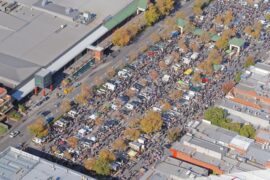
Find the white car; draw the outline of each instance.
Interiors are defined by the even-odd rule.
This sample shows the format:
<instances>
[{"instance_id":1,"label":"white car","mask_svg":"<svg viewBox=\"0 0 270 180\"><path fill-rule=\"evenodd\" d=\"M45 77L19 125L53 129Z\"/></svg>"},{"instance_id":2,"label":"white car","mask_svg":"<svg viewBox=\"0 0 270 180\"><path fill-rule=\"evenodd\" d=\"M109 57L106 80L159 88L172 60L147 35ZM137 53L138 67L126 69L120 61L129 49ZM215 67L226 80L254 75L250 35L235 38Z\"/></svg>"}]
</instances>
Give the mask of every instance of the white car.
<instances>
[{"instance_id":1,"label":"white car","mask_svg":"<svg viewBox=\"0 0 270 180\"><path fill-rule=\"evenodd\" d=\"M15 138L19 133L20 135L20 131L14 131L10 132L9 136L12 138Z\"/></svg>"}]
</instances>

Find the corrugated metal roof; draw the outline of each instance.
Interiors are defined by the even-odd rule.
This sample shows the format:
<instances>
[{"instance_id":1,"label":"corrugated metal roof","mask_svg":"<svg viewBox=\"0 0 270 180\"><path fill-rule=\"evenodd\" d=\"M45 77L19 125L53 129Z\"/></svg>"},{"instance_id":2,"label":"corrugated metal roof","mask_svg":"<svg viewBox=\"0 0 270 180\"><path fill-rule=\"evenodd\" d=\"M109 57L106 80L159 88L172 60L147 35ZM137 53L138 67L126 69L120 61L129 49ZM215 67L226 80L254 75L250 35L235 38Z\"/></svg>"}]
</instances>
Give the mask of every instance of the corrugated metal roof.
<instances>
[{"instance_id":1,"label":"corrugated metal roof","mask_svg":"<svg viewBox=\"0 0 270 180\"><path fill-rule=\"evenodd\" d=\"M138 8L146 10L145 9L147 8L148 2L147 0L134 0L134 1L130 3L130 4L115 15L113 15L115 16L103 25L110 30L112 29L123 21L129 17L133 14L135 14Z\"/></svg>"},{"instance_id":2,"label":"corrugated metal roof","mask_svg":"<svg viewBox=\"0 0 270 180\"><path fill-rule=\"evenodd\" d=\"M52 73L56 72L62 68L63 67L77 55L85 49L91 44L93 43L101 37L106 33L108 32L108 29L106 27L102 26L95 31L75 46L65 54L62 56L48 67L47 70L51 71ZM23 98L33 90L35 86L34 77L33 79L19 89L14 93L12 94L13 98L14 98L19 101L20 100Z\"/></svg>"}]
</instances>

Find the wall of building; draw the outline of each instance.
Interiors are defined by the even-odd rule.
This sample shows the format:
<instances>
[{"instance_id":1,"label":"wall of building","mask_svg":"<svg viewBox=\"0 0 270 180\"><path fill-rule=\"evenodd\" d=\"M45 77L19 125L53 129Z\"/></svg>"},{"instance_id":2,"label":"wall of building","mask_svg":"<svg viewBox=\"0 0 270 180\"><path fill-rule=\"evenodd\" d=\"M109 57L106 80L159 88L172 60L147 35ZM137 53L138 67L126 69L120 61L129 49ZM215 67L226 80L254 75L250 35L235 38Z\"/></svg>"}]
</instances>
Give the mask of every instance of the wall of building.
<instances>
[{"instance_id":1,"label":"wall of building","mask_svg":"<svg viewBox=\"0 0 270 180\"><path fill-rule=\"evenodd\" d=\"M222 154L211 150L206 148L204 148L200 146L198 146L194 144L192 144L186 141L185 140L183 144L190 147L195 148L197 152L204 154L208 156L213 157L219 159L223 158L222 157Z\"/></svg>"},{"instance_id":2,"label":"wall of building","mask_svg":"<svg viewBox=\"0 0 270 180\"><path fill-rule=\"evenodd\" d=\"M170 151L171 152L173 157L176 158L183 160L196 165L202 167L212 170L214 173L219 174L224 174L224 171L220 169L220 168L216 166L199 160L195 159L188 155L182 152L178 151L175 149L171 148Z\"/></svg>"}]
</instances>

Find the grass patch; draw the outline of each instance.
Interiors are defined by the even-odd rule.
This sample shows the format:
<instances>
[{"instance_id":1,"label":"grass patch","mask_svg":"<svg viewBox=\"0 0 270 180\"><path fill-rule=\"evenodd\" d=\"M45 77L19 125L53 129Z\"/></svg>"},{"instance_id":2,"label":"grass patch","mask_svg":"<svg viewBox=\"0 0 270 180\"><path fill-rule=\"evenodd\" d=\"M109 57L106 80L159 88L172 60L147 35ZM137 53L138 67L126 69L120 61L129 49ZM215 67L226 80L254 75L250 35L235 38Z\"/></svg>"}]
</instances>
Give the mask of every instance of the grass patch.
<instances>
[{"instance_id":1,"label":"grass patch","mask_svg":"<svg viewBox=\"0 0 270 180\"><path fill-rule=\"evenodd\" d=\"M2 123L0 123L0 135L1 135L5 134L8 130L8 126Z\"/></svg>"},{"instance_id":2,"label":"grass patch","mask_svg":"<svg viewBox=\"0 0 270 180\"><path fill-rule=\"evenodd\" d=\"M22 116L20 113L14 110L12 110L9 114L8 112L8 116L7 114L8 118L10 118L12 120L18 121L21 120Z\"/></svg>"}]
</instances>

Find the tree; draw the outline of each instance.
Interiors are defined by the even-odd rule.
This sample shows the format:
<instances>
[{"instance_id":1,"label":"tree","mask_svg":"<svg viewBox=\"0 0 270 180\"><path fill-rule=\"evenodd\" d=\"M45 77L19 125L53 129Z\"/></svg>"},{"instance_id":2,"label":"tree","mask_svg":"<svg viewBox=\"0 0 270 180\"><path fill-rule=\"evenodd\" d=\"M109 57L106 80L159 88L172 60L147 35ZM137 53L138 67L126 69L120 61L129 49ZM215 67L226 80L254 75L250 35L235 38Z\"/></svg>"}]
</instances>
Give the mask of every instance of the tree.
<instances>
[{"instance_id":1,"label":"tree","mask_svg":"<svg viewBox=\"0 0 270 180\"><path fill-rule=\"evenodd\" d=\"M215 44L218 49L226 49L228 46L228 42L229 42L228 38L226 38L222 36L216 41L216 43Z\"/></svg>"},{"instance_id":2,"label":"tree","mask_svg":"<svg viewBox=\"0 0 270 180\"><path fill-rule=\"evenodd\" d=\"M224 19L223 19L222 15L219 15L219 14L215 17L214 21L216 21L214 22L220 25L223 24Z\"/></svg>"},{"instance_id":3,"label":"tree","mask_svg":"<svg viewBox=\"0 0 270 180\"><path fill-rule=\"evenodd\" d=\"M175 14L176 19L186 19L187 17L186 13L184 11L180 10L181 11L177 11L176 16Z\"/></svg>"},{"instance_id":4,"label":"tree","mask_svg":"<svg viewBox=\"0 0 270 180\"><path fill-rule=\"evenodd\" d=\"M172 100L176 100L182 97L183 96L183 92L182 91L177 89L172 89L174 90L171 90L169 94L169 98Z\"/></svg>"},{"instance_id":5,"label":"tree","mask_svg":"<svg viewBox=\"0 0 270 180\"><path fill-rule=\"evenodd\" d=\"M64 157L69 160L73 159L72 158L72 155L67 151L64 151Z\"/></svg>"},{"instance_id":6,"label":"tree","mask_svg":"<svg viewBox=\"0 0 270 180\"><path fill-rule=\"evenodd\" d=\"M92 170L94 170L97 174L104 175L109 175L110 173L110 166L109 162L105 159L101 158L97 158L99 159L95 160L93 165Z\"/></svg>"},{"instance_id":7,"label":"tree","mask_svg":"<svg viewBox=\"0 0 270 180\"><path fill-rule=\"evenodd\" d=\"M180 131L181 131L179 127L173 127L175 128L170 128L168 131L167 138L168 138L170 142L174 142L178 139L180 135Z\"/></svg>"},{"instance_id":8,"label":"tree","mask_svg":"<svg viewBox=\"0 0 270 180\"><path fill-rule=\"evenodd\" d=\"M241 79L242 72L240 71L239 71L235 74L234 81L237 83L239 83Z\"/></svg>"},{"instance_id":9,"label":"tree","mask_svg":"<svg viewBox=\"0 0 270 180\"><path fill-rule=\"evenodd\" d=\"M246 59L246 61L244 65L245 68L247 68L251 66L255 65L254 57L252 56L248 56Z\"/></svg>"},{"instance_id":10,"label":"tree","mask_svg":"<svg viewBox=\"0 0 270 180\"><path fill-rule=\"evenodd\" d=\"M78 144L78 139L77 138L73 136L74 137L69 137L67 140L68 145L72 148L74 149L77 148Z\"/></svg>"},{"instance_id":11,"label":"tree","mask_svg":"<svg viewBox=\"0 0 270 180\"><path fill-rule=\"evenodd\" d=\"M145 15L145 19L148 25L152 25L159 19L160 15L157 7L151 3L150 3L147 12L146 10L144 17Z\"/></svg>"},{"instance_id":12,"label":"tree","mask_svg":"<svg viewBox=\"0 0 270 180\"><path fill-rule=\"evenodd\" d=\"M159 66L161 70L165 70L167 67L166 63L163 61L159 61Z\"/></svg>"},{"instance_id":13,"label":"tree","mask_svg":"<svg viewBox=\"0 0 270 180\"><path fill-rule=\"evenodd\" d=\"M138 139L139 138L141 133L140 132L138 129L131 128L127 128L124 132L124 134L125 138L126 138L133 141Z\"/></svg>"},{"instance_id":14,"label":"tree","mask_svg":"<svg viewBox=\"0 0 270 180\"><path fill-rule=\"evenodd\" d=\"M234 87L235 83L232 81L227 81L229 82L225 82L222 87L223 92L226 94Z\"/></svg>"},{"instance_id":15,"label":"tree","mask_svg":"<svg viewBox=\"0 0 270 180\"><path fill-rule=\"evenodd\" d=\"M90 159L86 159L84 162L84 168L88 170L93 170L93 167L95 163L96 159L92 158Z\"/></svg>"},{"instance_id":16,"label":"tree","mask_svg":"<svg viewBox=\"0 0 270 180\"><path fill-rule=\"evenodd\" d=\"M153 70L150 70L149 74L152 80L157 80L158 76L158 75L157 71Z\"/></svg>"},{"instance_id":17,"label":"tree","mask_svg":"<svg viewBox=\"0 0 270 180\"><path fill-rule=\"evenodd\" d=\"M211 49L208 55L208 60L213 64L219 65L221 63L222 59L222 57L216 49L212 49L212 51Z\"/></svg>"},{"instance_id":18,"label":"tree","mask_svg":"<svg viewBox=\"0 0 270 180\"><path fill-rule=\"evenodd\" d=\"M126 149L126 144L124 140L119 138L120 139L117 139L113 142L112 147L114 150L118 150L123 151Z\"/></svg>"},{"instance_id":19,"label":"tree","mask_svg":"<svg viewBox=\"0 0 270 180\"><path fill-rule=\"evenodd\" d=\"M207 32L202 32L204 33L200 36L200 40L204 43L206 43L210 42L211 38L209 33Z\"/></svg>"},{"instance_id":20,"label":"tree","mask_svg":"<svg viewBox=\"0 0 270 180\"><path fill-rule=\"evenodd\" d=\"M78 94L75 98L75 99L77 103L86 105L88 103L88 99L92 96L92 91L89 85L84 83L81 86L81 90L80 94Z\"/></svg>"},{"instance_id":21,"label":"tree","mask_svg":"<svg viewBox=\"0 0 270 180\"><path fill-rule=\"evenodd\" d=\"M226 118L227 115L225 111L224 110L224 109L217 107L210 107L205 111L204 115L204 119L211 121L214 125L220 126L221 122L227 122L228 120Z\"/></svg>"},{"instance_id":22,"label":"tree","mask_svg":"<svg viewBox=\"0 0 270 180\"><path fill-rule=\"evenodd\" d=\"M191 33L195 30L195 26L191 23L190 22L186 24L184 28L183 32L189 34L187 33Z\"/></svg>"},{"instance_id":23,"label":"tree","mask_svg":"<svg viewBox=\"0 0 270 180\"><path fill-rule=\"evenodd\" d=\"M90 86L87 84L83 83L81 86L81 93L80 91L81 96L85 98L86 99L87 99L92 95L92 91Z\"/></svg>"},{"instance_id":24,"label":"tree","mask_svg":"<svg viewBox=\"0 0 270 180\"><path fill-rule=\"evenodd\" d=\"M188 50L188 48L186 44L184 39L180 39L178 42L178 44L179 48L180 48L185 52L189 51Z\"/></svg>"},{"instance_id":25,"label":"tree","mask_svg":"<svg viewBox=\"0 0 270 180\"><path fill-rule=\"evenodd\" d=\"M135 128L139 127L140 123L140 119L136 119L138 118L134 119L133 119L129 121L129 127L131 128Z\"/></svg>"},{"instance_id":26,"label":"tree","mask_svg":"<svg viewBox=\"0 0 270 180\"><path fill-rule=\"evenodd\" d=\"M270 13L268 13L265 15L265 19L268 21L270 21Z\"/></svg>"},{"instance_id":27,"label":"tree","mask_svg":"<svg viewBox=\"0 0 270 180\"><path fill-rule=\"evenodd\" d=\"M64 112L66 113L67 112L71 110L71 105L69 100L66 100L62 101L62 102L60 106L60 109Z\"/></svg>"},{"instance_id":28,"label":"tree","mask_svg":"<svg viewBox=\"0 0 270 180\"><path fill-rule=\"evenodd\" d=\"M166 27L166 31L167 29L169 33L169 35L171 31L176 30L177 26L175 20L175 18L173 17L168 17L164 20L166 21L164 23Z\"/></svg>"},{"instance_id":29,"label":"tree","mask_svg":"<svg viewBox=\"0 0 270 180\"><path fill-rule=\"evenodd\" d=\"M195 72L193 75L192 80L193 83L201 83L202 81L201 74L199 72Z\"/></svg>"},{"instance_id":30,"label":"tree","mask_svg":"<svg viewBox=\"0 0 270 180\"><path fill-rule=\"evenodd\" d=\"M144 132L148 134L151 133L155 132L160 130L163 123L163 121L161 117L160 113L154 111L150 111L148 112L147 112L143 118L140 123L141 130Z\"/></svg>"},{"instance_id":31,"label":"tree","mask_svg":"<svg viewBox=\"0 0 270 180\"><path fill-rule=\"evenodd\" d=\"M160 41L161 39L160 35L158 33L154 32L155 33L151 34L151 39L153 43L156 43Z\"/></svg>"},{"instance_id":32,"label":"tree","mask_svg":"<svg viewBox=\"0 0 270 180\"><path fill-rule=\"evenodd\" d=\"M208 60L204 60L204 61L199 64L198 63L198 68L202 70L203 72L204 70L204 73L208 75L212 75L213 73L213 69L212 62Z\"/></svg>"},{"instance_id":33,"label":"tree","mask_svg":"<svg viewBox=\"0 0 270 180\"><path fill-rule=\"evenodd\" d=\"M244 30L245 33L249 35L251 35L253 31L252 27L250 26L246 26Z\"/></svg>"},{"instance_id":34,"label":"tree","mask_svg":"<svg viewBox=\"0 0 270 180\"><path fill-rule=\"evenodd\" d=\"M171 109L172 107L170 103L168 102L166 102L162 104L162 111L167 111Z\"/></svg>"},{"instance_id":35,"label":"tree","mask_svg":"<svg viewBox=\"0 0 270 180\"><path fill-rule=\"evenodd\" d=\"M131 35L129 31L127 29L123 28L120 28L118 29L113 33L112 38L112 43L115 45L123 47L124 46L128 44L129 44L129 43L131 39Z\"/></svg>"},{"instance_id":36,"label":"tree","mask_svg":"<svg viewBox=\"0 0 270 180\"><path fill-rule=\"evenodd\" d=\"M197 16L202 14L202 10L201 7L197 6L194 6L192 9L194 14Z\"/></svg>"},{"instance_id":37,"label":"tree","mask_svg":"<svg viewBox=\"0 0 270 180\"><path fill-rule=\"evenodd\" d=\"M196 42L192 42L190 45L190 49L191 48L193 52L198 52L199 50L199 46Z\"/></svg>"},{"instance_id":38,"label":"tree","mask_svg":"<svg viewBox=\"0 0 270 180\"><path fill-rule=\"evenodd\" d=\"M99 117L95 119L95 125L100 126L104 123L104 119L100 117Z\"/></svg>"},{"instance_id":39,"label":"tree","mask_svg":"<svg viewBox=\"0 0 270 180\"><path fill-rule=\"evenodd\" d=\"M67 78L63 80L62 81L61 83L63 87L67 87L70 83L72 81L68 78Z\"/></svg>"},{"instance_id":40,"label":"tree","mask_svg":"<svg viewBox=\"0 0 270 180\"><path fill-rule=\"evenodd\" d=\"M232 10L228 10L225 14L224 20L224 24L227 25L232 21L234 17L233 14Z\"/></svg>"},{"instance_id":41,"label":"tree","mask_svg":"<svg viewBox=\"0 0 270 180\"><path fill-rule=\"evenodd\" d=\"M42 118L38 118L34 123L28 126L28 129L30 133L36 137L41 138L42 138L48 135L48 129L45 124L44 122L46 121Z\"/></svg>"},{"instance_id":42,"label":"tree","mask_svg":"<svg viewBox=\"0 0 270 180\"><path fill-rule=\"evenodd\" d=\"M136 91L133 89L129 88L126 93L126 95L130 97L134 97L136 95Z\"/></svg>"},{"instance_id":43,"label":"tree","mask_svg":"<svg viewBox=\"0 0 270 180\"><path fill-rule=\"evenodd\" d=\"M25 105L21 104L19 104L18 107L19 112L24 113L26 112L26 108Z\"/></svg>"},{"instance_id":44,"label":"tree","mask_svg":"<svg viewBox=\"0 0 270 180\"><path fill-rule=\"evenodd\" d=\"M171 53L171 55L176 63L177 62L180 60L180 54L178 52L174 51Z\"/></svg>"},{"instance_id":45,"label":"tree","mask_svg":"<svg viewBox=\"0 0 270 180\"><path fill-rule=\"evenodd\" d=\"M81 104L86 105L88 102L86 98L81 94L80 94L75 97L75 101L79 104Z\"/></svg>"},{"instance_id":46,"label":"tree","mask_svg":"<svg viewBox=\"0 0 270 180\"><path fill-rule=\"evenodd\" d=\"M113 78L116 72L115 71L112 67L111 67L107 69L107 72L106 72L109 78Z\"/></svg>"},{"instance_id":47,"label":"tree","mask_svg":"<svg viewBox=\"0 0 270 180\"><path fill-rule=\"evenodd\" d=\"M249 125L243 125L240 130L240 132L239 130L240 135L250 138L254 138L256 134L256 131L253 126L248 124Z\"/></svg>"},{"instance_id":48,"label":"tree","mask_svg":"<svg viewBox=\"0 0 270 180\"><path fill-rule=\"evenodd\" d=\"M107 149L101 149L99 153L99 158L104 159L109 162L112 162L116 160L116 158L113 152L112 152Z\"/></svg>"},{"instance_id":49,"label":"tree","mask_svg":"<svg viewBox=\"0 0 270 180\"><path fill-rule=\"evenodd\" d=\"M174 6L174 0L157 0L156 3L158 9L162 16L163 15L168 15L173 8Z\"/></svg>"}]
</instances>

